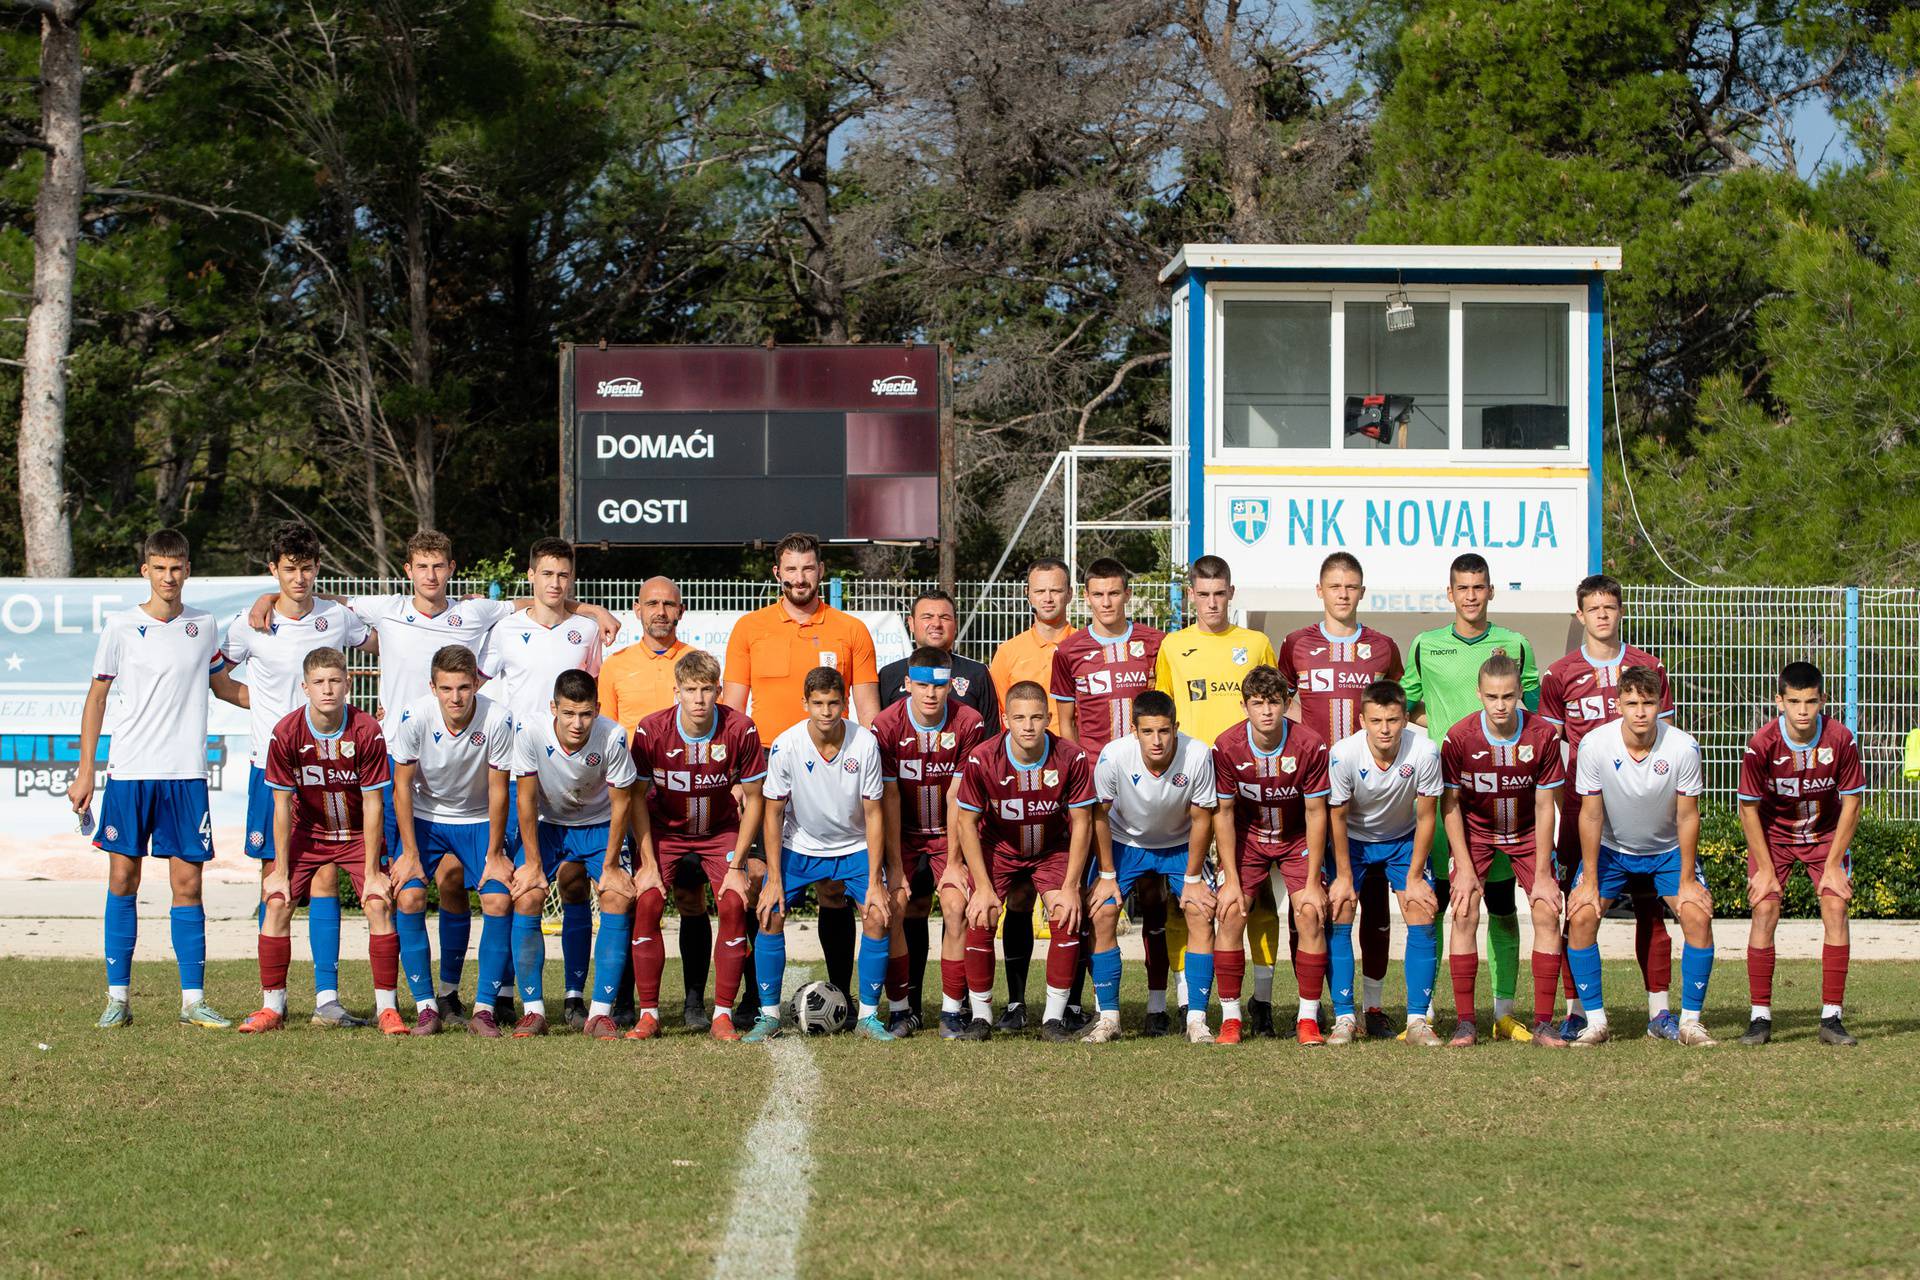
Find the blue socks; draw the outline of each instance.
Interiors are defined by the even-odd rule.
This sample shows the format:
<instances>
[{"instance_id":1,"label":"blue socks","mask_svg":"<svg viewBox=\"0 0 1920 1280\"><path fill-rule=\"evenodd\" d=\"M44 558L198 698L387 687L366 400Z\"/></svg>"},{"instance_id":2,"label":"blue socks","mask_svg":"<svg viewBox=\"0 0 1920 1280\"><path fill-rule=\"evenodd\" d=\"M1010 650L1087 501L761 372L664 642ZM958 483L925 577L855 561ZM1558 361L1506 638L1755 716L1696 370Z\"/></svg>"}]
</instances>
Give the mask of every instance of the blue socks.
<instances>
[{"instance_id":1,"label":"blue socks","mask_svg":"<svg viewBox=\"0 0 1920 1280\"><path fill-rule=\"evenodd\" d=\"M1577 993L1584 1006L1590 1011L1603 1009L1601 960L1597 944L1583 948L1569 948L1566 953L1568 966L1575 983Z\"/></svg>"},{"instance_id":2,"label":"blue socks","mask_svg":"<svg viewBox=\"0 0 1920 1280\"><path fill-rule=\"evenodd\" d=\"M1205 1014L1209 1007L1216 963L1211 949L1203 953L1189 950L1186 957L1187 1003L1190 1018L1194 1012Z\"/></svg>"},{"instance_id":3,"label":"blue socks","mask_svg":"<svg viewBox=\"0 0 1920 1280\"><path fill-rule=\"evenodd\" d=\"M1118 1012L1122 971L1122 956L1117 946L1109 950L1091 953L1088 962L1094 988L1096 1007L1101 1013ZM1193 983L1192 965L1195 957L1189 956L1189 990Z\"/></svg>"},{"instance_id":4,"label":"blue socks","mask_svg":"<svg viewBox=\"0 0 1920 1280\"><path fill-rule=\"evenodd\" d=\"M460 984L465 960L470 942L472 917L470 912L449 912L443 904L440 910L438 928L440 948L439 977L441 982L456 987Z\"/></svg>"},{"instance_id":5,"label":"blue socks","mask_svg":"<svg viewBox=\"0 0 1920 1280\"><path fill-rule=\"evenodd\" d=\"M1681 1006L1683 1010L1697 1014L1703 1009L1706 992L1714 961L1714 951L1712 947L1697 947L1686 943L1683 947L1681 971L1682 975Z\"/></svg>"},{"instance_id":6,"label":"blue socks","mask_svg":"<svg viewBox=\"0 0 1920 1280\"><path fill-rule=\"evenodd\" d=\"M566 993L569 998L584 994L586 988L593 927L591 904L586 902L562 904L562 930L561 934L564 980Z\"/></svg>"},{"instance_id":7,"label":"blue socks","mask_svg":"<svg viewBox=\"0 0 1920 1280\"><path fill-rule=\"evenodd\" d=\"M515 914L512 919L511 931L514 966L520 996L523 1002L543 1001L545 950L540 917Z\"/></svg>"},{"instance_id":8,"label":"blue socks","mask_svg":"<svg viewBox=\"0 0 1920 1280\"><path fill-rule=\"evenodd\" d=\"M315 970L315 992L338 991L342 908L337 897L315 897L309 900L309 920L310 948Z\"/></svg>"},{"instance_id":9,"label":"blue socks","mask_svg":"<svg viewBox=\"0 0 1920 1280\"><path fill-rule=\"evenodd\" d=\"M510 982L513 966L512 915L484 915L479 947L478 980L475 1002L475 1009L489 1008L496 1002L501 988Z\"/></svg>"},{"instance_id":10,"label":"blue socks","mask_svg":"<svg viewBox=\"0 0 1920 1280\"><path fill-rule=\"evenodd\" d=\"M400 965L416 1008L434 1004L434 992L431 980L431 959L423 909L417 912L397 911L396 920Z\"/></svg>"},{"instance_id":11,"label":"blue socks","mask_svg":"<svg viewBox=\"0 0 1920 1280\"><path fill-rule=\"evenodd\" d=\"M206 948L205 911L201 905L171 907L170 912L171 940L179 971L180 986L183 991L204 990L205 982L204 977Z\"/></svg>"},{"instance_id":12,"label":"blue socks","mask_svg":"<svg viewBox=\"0 0 1920 1280\"><path fill-rule=\"evenodd\" d=\"M877 1009L885 982L890 940L884 936L877 938L868 937L862 933L857 954L857 970L860 987L860 1002L862 1007L872 1006Z\"/></svg>"},{"instance_id":13,"label":"blue socks","mask_svg":"<svg viewBox=\"0 0 1920 1280\"><path fill-rule=\"evenodd\" d=\"M629 953L633 916L624 912L603 912L600 918L599 931L593 950L593 970L594 986L591 999L594 1006L611 1006L619 990Z\"/></svg>"},{"instance_id":14,"label":"blue socks","mask_svg":"<svg viewBox=\"0 0 1920 1280\"><path fill-rule=\"evenodd\" d=\"M1332 1005L1336 1017L1355 1015L1354 984L1355 965L1352 937L1353 922L1333 924L1329 940L1330 967L1329 971Z\"/></svg>"},{"instance_id":15,"label":"blue socks","mask_svg":"<svg viewBox=\"0 0 1920 1280\"><path fill-rule=\"evenodd\" d=\"M104 949L109 987L125 988L130 984L131 968L137 935L137 895L119 895L108 891L104 916Z\"/></svg>"},{"instance_id":16,"label":"blue socks","mask_svg":"<svg viewBox=\"0 0 1920 1280\"><path fill-rule=\"evenodd\" d=\"M760 932L757 937L754 948L755 977L762 1012L773 1010L776 1016L781 1000L786 960L786 945L784 932L772 933ZM884 980L884 964L881 975Z\"/></svg>"},{"instance_id":17,"label":"blue socks","mask_svg":"<svg viewBox=\"0 0 1920 1280\"><path fill-rule=\"evenodd\" d=\"M1408 1017L1424 1016L1430 1006L1437 973L1437 952L1438 940L1435 924L1429 923L1422 925L1407 924L1404 972L1406 982Z\"/></svg>"}]
</instances>

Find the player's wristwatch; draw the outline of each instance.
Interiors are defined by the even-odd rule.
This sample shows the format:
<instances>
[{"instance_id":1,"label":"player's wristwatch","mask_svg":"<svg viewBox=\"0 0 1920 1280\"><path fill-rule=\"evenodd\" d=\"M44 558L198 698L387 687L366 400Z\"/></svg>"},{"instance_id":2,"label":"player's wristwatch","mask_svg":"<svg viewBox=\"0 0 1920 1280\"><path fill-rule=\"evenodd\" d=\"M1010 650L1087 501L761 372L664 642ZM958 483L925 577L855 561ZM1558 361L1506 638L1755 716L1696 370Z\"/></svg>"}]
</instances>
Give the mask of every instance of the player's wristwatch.
<instances>
[{"instance_id":1,"label":"player's wristwatch","mask_svg":"<svg viewBox=\"0 0 1920 1280\"><path fill-rule=\"evenodd\" d=\"M1107 880L1117 880L1117 871L1100 871L1097 876L1098 879Z\"/></svg>"},{"instance_id":2,"label":"player's wristwatch","mask_svg":"<svg viewBox=\"0 0 1920 1280\"><path fill-rule=\"evenodd\" d=\"M1182 883L1191 885L1203 883L1204 879L1203 875L1184 875Z\"/></svg>"}]
</instances>

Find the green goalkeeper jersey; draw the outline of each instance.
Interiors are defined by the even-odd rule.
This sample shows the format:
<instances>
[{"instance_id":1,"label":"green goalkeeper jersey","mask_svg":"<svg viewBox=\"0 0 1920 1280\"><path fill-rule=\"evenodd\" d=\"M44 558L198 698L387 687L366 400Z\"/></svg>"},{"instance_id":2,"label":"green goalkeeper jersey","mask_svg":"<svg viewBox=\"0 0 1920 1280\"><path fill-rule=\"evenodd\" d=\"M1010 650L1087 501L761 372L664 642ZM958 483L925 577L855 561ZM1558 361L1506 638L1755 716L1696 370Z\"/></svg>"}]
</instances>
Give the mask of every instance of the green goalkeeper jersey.
<instances>
[{"instance_id":1,"label":"green goalkeeper jersey","mask_svg":"<svg viewBox=\"0 0 1920 1280\"><path fill-rule=\"evenodd\" d=\"M1458 636L1451 624L1418 634L1407 651L1403 683L1410 709L1417 704L1425 704L1428 731L1436 746L1455 723L1482 708L1478 695L1478 673L1483 663L1494 654L1503 652L1520 662L1523 703L1530 712L1538 709L1540 681L1534 648L1522 634L1494 623L1485 633L1471 640Z\"/></svg>"}]
</instances>

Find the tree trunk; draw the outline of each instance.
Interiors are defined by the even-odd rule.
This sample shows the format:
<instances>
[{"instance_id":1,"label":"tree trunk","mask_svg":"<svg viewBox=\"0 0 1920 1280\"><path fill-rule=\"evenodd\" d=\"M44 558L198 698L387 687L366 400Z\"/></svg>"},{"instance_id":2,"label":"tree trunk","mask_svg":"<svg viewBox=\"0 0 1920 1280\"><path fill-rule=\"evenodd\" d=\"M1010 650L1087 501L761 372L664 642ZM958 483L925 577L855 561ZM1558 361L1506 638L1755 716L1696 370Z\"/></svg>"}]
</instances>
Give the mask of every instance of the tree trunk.
<instances>
[{"instance_id":1,"label":"tree trunk","mask_svg":"<svg viewBox=\"0 0 1920 1280\"><path fill-rule=\"evenodd\" d=\"M83 62L78 21L85 6L68 2L42 11L41 85L42 139L50 149L35 206L34 296L26 331L18 453L19 488L26 575L36 577L65 577L73 573L72 534L64 481L65 417L77 242L85 181L82 114Z\"/></svg>"},{"instance_id":2,"label":"tree trunk","mask_svg":"<svg viewBox=\"0 0 1920 1280\"><path fill-rule=\"evenodd\" d=\"M804 296L817 340L844 344L849 338L846 299L837 255L833 250L830 200L832 195L829 144L833 128L827 117L831 106L823 100L808 103L795 171L796 206L807 238L803 264L806 275Z\"/></svg>"},{"instance_id":3,"label":"tree trunk","mask_svg":"<svg viewBox=\"0 0 1920 1280\"><path fill-rule=\"evenodd\" d=\"M395 94L399 112L408 129L409 154L404 179L405 271L408 294L410 383L414 394L411 472L407 477L416 516L416 528L435 528L436 451L434 415L430 407L433 356L429 295L430 253L428 240L427 209L420 138L418 78L410 30L400 21L393 34Z\"/></svg>"}]
</instances>

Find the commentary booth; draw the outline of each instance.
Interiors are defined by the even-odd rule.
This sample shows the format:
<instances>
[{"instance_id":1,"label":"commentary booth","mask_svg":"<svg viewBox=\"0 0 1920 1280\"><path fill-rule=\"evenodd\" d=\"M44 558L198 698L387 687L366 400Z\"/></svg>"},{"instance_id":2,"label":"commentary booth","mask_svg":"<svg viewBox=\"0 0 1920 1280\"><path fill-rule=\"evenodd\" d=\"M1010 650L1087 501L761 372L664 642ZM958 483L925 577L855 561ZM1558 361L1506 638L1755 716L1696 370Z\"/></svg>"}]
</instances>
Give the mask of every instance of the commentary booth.
<instances>
[{"instance_id":1,"label":"commentary booth","mask_svg":"<svg viewBox=\"0 0 1920 1280\"><path fill-rule=\"evenodd\" d=\"M1187 245L1160 273L1172 291L1173 439L1186 444L1187 548L1228 558L1249 623L1277 636L1318 616L1315 570L1331 550L1350 550L1365 565L1367 621L1401 641L1452 616L1444 594L1448 564L1463 551L1479 551L1491 564L1495 618L1533 637L1544 664L1567 649L1573 585L1600 567L1605 273L1621 266L1616 247Z\"/></svg>"}]
</instances>

